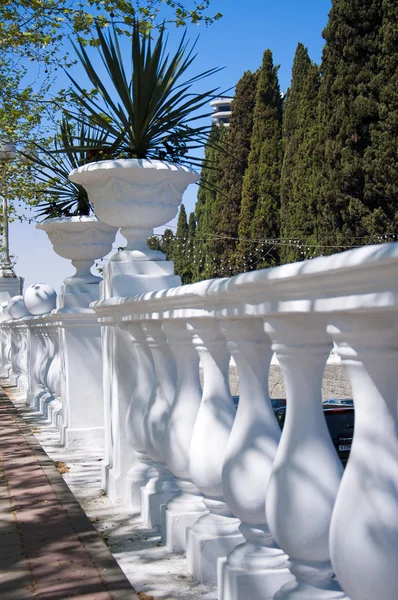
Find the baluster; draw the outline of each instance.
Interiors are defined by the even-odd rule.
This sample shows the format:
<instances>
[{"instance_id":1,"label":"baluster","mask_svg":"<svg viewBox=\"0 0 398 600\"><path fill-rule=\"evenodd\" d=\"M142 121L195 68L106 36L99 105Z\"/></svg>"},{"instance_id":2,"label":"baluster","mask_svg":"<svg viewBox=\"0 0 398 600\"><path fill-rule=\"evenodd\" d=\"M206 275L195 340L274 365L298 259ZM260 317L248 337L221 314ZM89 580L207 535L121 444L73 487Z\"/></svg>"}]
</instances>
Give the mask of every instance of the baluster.
<instances>
[{"instance_id":1,"label":"baluster","mask_svg":"<svg viewBox=\"0 0 398 600\"><path fill-rule=\"evenodd\" d=\"M28 339L28 330L26 324L18 326L19 338L19 351L16 360L17 368L18 372L17 377L17 384L18 390L22 392L26 392L27 388L27 361Z\"/></svg>"},{"instance_id":2,"label":"baluster","mask_svg":"<svg viewBox=\"0 0 398 600\"><path fill-rule=\"evenodd\" d=\"M47 375L50 364L50 352L44 325L39 327L35 327L35 335L37 336L38 344L37 360L35 366L35 378L38 382L36 390L32 398L32 407L39 411L40 406L40 398L48 391L47 382Z\"/></svg>"},{"instance_id":3,"label":"baluster","mask_svg":"<svg viewBox=\"0 0 398 600\"><path fill-rule=\"evenodd\" d=\"M153 461L157 475L151 478L146 486L142 488L141 503L141 514L144 524L149 527L160 527L161 521L160 506L165 503L179 491L174 477L165 463L165 435L168 423L170 408L174 399L176 382L176 371L174 359L162 329L162 321L144 321L142 325L148 345L152 354L155 372L154 384L144 417L144 426L147 443L146 451Z\"/></svg>"},{"instance_id":4,"label":"baluster","mask_svg":"<svg viewBox=\"0 0 398 600\"><path fill-rule=\"evenodd\" d=\"M292 576L286 565L288 556L276 546L268 527L265 514L265 495L281 433L274 415L268 392L268 378L272 352L270 341L264 334L262 319L222 320L220 328L227 340L227 345L236 363L239 375L240 389L239 405L227 448L222 476L224 498L231 510L242 522L239 528L247 542L236 547L224 560L219 562L219 600L259 600L272 599L274 594L285 583L291 580Z\"/></svg>"},{"instance_id":5,"label":"baluster","mask_svg":"<svg viewBox=\"0 0 398 600\"><path fill-rule=\"evenodd\" d=\"M29 353L28 368L28 382L27 401L31 408L35 408L37 395L41 393L42 389L39 379L39 366L42 359L41 352L41 340L38 334L37 327L32 325L31 329Z\"/></svg>"},{"instance_id":6,"label":"baluster","mask_svg":"<svg viewBox=\"0 0 398 600\"><path fill-rule=\"evenodd\" d=\"M133 392L127 411L125 431L128 442L132 449L131 453L135 459L126 476L125 500L127 505L133 513L141 513L141 487L145 486L152 477L156 476L152 461L146 451L148 443L143 425L145 413L151 396L154 382L154 370L151 352L146 342L146 338L139 322L129 321L120 324L130 334L131 354L129 369L133 372L134 382L132 388Z\"/></svg>"},{"instance_id":7,"label":"baluster","mask_svg":"<svg viewBox=\"0 0 398 600\"><path fill-rule=\"evenodd\" d=\"M172 473L176 476L176 482L181 491L168 502L162 515L162 540L166 543L169 550L178 552L186 549L186 527L193 525L200 516L208 512L203 502L203 497L196 486L192 483L189 468L189 449L192 437L192 433L201 401L202 395L199 373L199 356L193 344L194 331L185 321L171 319L163 323L163 329L167 336L167 340L176 361L177 375L177 381L175 397L170 411L168 424L165 437L165 460Z\"/></svg>"},{"instance_id":8,"label":"baluster","mask_svg":"<svg viewBox=\"0 0 398 600\"><path fill-rule=\"evenodd\" d=\"M62 401L60 385L62 368L61 355L61 349L63 346L60 342L60 332L58 327L51 326L51 336L53 347L53 358L49 372L48 381L51 395L46 402L47 414L48 421L58 428L60 432L60 437L61 443L65 443L64 433L68 420L67 410Z\"/></svg>"},{"instance_id":9,"label":"baluster","mask_svg":"<svg viewBox=\"0 0 398 600\"><path fill-rule=\"evenodd\" d=\"M52 331L51 327L47 325L44 332L45 343L47 350L47 366L43 362L42 371L42 375L45 382L45 392L40 396L38 406L39 413L44 416L47 412L47 404L52 397L52 392L51 388L52 384L52 376L53 372L56 367L56 363L54 363L55 353L55 348Z\"/></svg>"},{"instance_id":10,"label":"baluster","mask_svg":"<svg viewBox=\"0 0 398 600\"><path fill-rule=\"evenodd\" d=\"M7 371L6 367L7 361L7 355L6 351L7 345L7 332L6 328L3 324L0 328L0 378L4 378L7 377ZM0 322L5 319L5 314L3 317L2 311L2 307L0 304Z\"/></svg>"},{"instance_id":11,"label":"baluster","mask_svg":"<svg viewBox=\"0 0 398 600\"><path fill-rule=\"evenodd\" d=\"M19 333L15 327L15 319L13 325L10 329L10 364L11 366L9 376L10 385L15 386L17 383L17 379L18 369L17 364L19 348Z\"/></svg>"},{"instance_id":12,"label":"baluster","mask_svg":"<svg viewBox=\"0 0 398 600\"><path fill-rule=\"evenodd\" d=\"M327 334L323 317L316 315L283 315L266 320L265 329L273 342L272 349L276 352L285 381L287 400L286 420L274 463L266 498L266 509L269 526L275 540L289 557L289 567L296 580L286 584L274 596L274 600L335 600L345 598L337 582L333 580L333 568L330 561L329 544L329 532L331 516L343 470L342 466L331 440L323 413L321 390L323 373L332 344Z\"/></svg>"},{"instance_id":13,"label":"baluster","mask_svg":"<svg viewBox=\"0 0 398 600\"><path fill-rule=\"evenodd\" d=\"M11 362L12 358L12 331L11 326L8 326L6 330L7 339L6 348L6 373L7 378L10 378L12 370L12 366Z\"/></svg>"},{"instance_id":14,"label":"baluster","mask_svg":"<svg viewBox=\"0 0 398 600\"><path fill-rule=\"evenodd\" d=\"M352 447L332 517L330 540L332 562L341 585L352 600L396 600L398 593L398 438L397 419L398 359L397 310L391 312L354 315L333 319L328 329L338 346L337 350L348 373L352 386L355 409L355 429Z\"/></svg>"},{"instance_id":15,"label":"baluster","mask_svg":"<svg viewBox=\"0 0 398 600\"><path fill-rule=\"evenodd\" d=\"M230 355L224 338L220 332L218 320L213 318L198 319L189 320L195 334L194 343L203 364L204 382L202 399L193 431L189 454L191 479L204 496L204 501L209 513L199 518L193 526L187 529L187 556L188 570L202 583L214 584L217 580L217 559L225 556L237 545L245 541L238 528L241 523L233 515L224 500L222 486L222 470L226 448L234 420L236 410L230 394L228 379Z\"/></svg>"},{"instance_id":16,"label":"baluster","mask_svg":"<svg viewBox=\"0 0 398 600\"><path fill-rule=\"evenodd\" d=\"M62 339L62 329L57 327L53 329L56 339L56 349L57 361L56 359L57 370L54 379L54 390L53 395L54 399L49 402L49 416L53 425L57 427L60 432L62 429L62 415L66 397L65 366L65 354L64 352L65 348Z\"/></svg>"}]
</instances>

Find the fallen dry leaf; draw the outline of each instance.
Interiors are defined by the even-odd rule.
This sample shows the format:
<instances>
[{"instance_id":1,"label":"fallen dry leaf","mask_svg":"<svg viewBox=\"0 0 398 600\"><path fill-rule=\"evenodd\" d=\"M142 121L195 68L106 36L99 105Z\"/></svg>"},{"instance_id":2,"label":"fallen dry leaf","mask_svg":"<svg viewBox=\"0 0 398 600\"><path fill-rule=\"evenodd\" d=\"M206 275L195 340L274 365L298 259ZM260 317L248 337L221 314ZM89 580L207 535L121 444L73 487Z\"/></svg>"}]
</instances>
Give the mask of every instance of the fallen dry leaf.
<instances>
[{"instance_id":1,"label":"fallen dry leaf","mask_svg":"<svg viewBox=\"0 0 398 600\"><path fill-rule=\"evenodd\" d=\"M141 600L156 600L155 597L152 596L147 594L144 592L138 592L138 598Z\"/></svg>"},{"instance_id":2,"label":"fallen dry leaf","mask_svg":"<svg viewBox=\"0 0 398 600\"><path fill-rule=\"evenodd\" d=\"M54 465L55 463L56 468L60 474L64 474L69 472L70 471L70 467L67 466L64 462L60 461L55 461Z\"/></svg>"}]
</instances>

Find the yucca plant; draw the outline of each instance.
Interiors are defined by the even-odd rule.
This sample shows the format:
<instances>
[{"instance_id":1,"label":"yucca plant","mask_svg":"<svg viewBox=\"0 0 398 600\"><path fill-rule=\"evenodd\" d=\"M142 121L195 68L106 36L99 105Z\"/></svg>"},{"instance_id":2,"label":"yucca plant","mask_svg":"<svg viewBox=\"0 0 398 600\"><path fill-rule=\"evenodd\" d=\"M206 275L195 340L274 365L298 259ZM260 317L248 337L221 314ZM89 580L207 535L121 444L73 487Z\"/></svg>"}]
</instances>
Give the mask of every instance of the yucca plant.
<instances>
[{"instance_id":1,"label":"yucca plant","mask_svg":"<svg viewBox=\"0 0 398 600\"><path fill-rule=\"evenodd\" d=\"M212 68L196 76L183 80L195 57L195 43L191 47L184 34L175 54L171 56L166 52L167 40L163 29L154 43L150 36L140 33L138 22L134 22L132 32L129 64L125 66L125 60L120 47L118 37L114 28L106 33L101 29L97 28L98 44L97 49L110 81L105 81L100 77L83 44L75 47L77 55L94 89L94 94L86 91L69 75L74 88L74 99L84 115L80 119L84 124L100 128L107 133L109 154L114 158L150 158L165 159L193 165L201 163L194 154L195 150L203 145L210 127L197 124L199 120L212 113L199 114L200 110L217 94L218 88L199 94L193 93L192 86L199 81L218 72L219 68Z\"/></svg>"},{"instance_id":2,"label":"yucca plant","mask_svg":"<svg viewBox=\"0 0 398 600\"><path fill-rule=\"evenodd\" d=\"M71 122L64 116L60 124L59 133L54 139L53 148L47 148L35 143L35 152L30 154L21 153L35 172L36 180L41 184L39 194L43 195L46 199L37 203L38 215L47 218L51 218L63 216L88 215L92 212L92 207L85 189L81 186L72 182L68 178L70 171L86 163L102 159L108 156L109 147L106 143L106 132L97 127L93 128L81 122L77 125Z\"/></svg>"}]
</instances>

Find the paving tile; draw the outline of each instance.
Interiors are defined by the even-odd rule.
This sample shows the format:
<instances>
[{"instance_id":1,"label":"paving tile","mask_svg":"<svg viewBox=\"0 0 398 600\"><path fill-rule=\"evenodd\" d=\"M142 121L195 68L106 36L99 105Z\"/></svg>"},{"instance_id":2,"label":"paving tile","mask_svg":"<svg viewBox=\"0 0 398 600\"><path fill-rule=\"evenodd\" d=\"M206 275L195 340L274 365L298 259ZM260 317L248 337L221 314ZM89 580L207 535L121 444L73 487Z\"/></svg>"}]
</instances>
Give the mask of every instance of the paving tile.
<instances>
[{"instance_id":1,"label":"paving tile","mask_svg":"<svg viewBox=\"0 0 398 600\"><path fill-rule=\"evenodd\" d=\"M21 418L12 404L0 391L0 456L5 474L0 473L0 600L67 600L73 598L79 600L112 600L112 589L119 600L139 600L104 543L78 504L53 464Z\"/></svg>"}]
</instances>

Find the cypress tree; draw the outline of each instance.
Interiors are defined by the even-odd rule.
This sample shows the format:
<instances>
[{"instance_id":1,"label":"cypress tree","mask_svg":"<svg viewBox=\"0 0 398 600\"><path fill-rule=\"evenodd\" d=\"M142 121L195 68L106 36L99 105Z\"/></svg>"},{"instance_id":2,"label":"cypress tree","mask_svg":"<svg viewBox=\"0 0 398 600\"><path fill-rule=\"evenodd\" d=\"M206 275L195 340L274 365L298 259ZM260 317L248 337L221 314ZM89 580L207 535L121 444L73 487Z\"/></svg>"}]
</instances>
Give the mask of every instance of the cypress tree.
<instances>
[{"instance_id":1,"label":"cypress tree","mask_svg":"<svg viewBox=\"0 0 398 600\"><path fill-rule=\"evenodd\" d=\"M160 249L166 256L166 260L173 260L174 248L175 242L175 238L174 234L172 230L168 228L166 228L161 239Z\"/></svg>"},{"instance_id":2,"label":"cypress tree","mask_svg":"<svg viewBox=\"0 0 398 600\"><path fill-rule=\"evenodd\" d=\"M379 65L379 96L378 111L379 121L371 129L371 145L365 153L365 170L366 174L365 189L365 201L371 212L370 222L366 224L366 229L376 233L388 233L398 231L398 88L398 5L396 0L382 0L382 20L380 40Z\"/></svg>"},{"instance_id":3,"label":"cypress tree","mask_svg":"<svg viewBox=\"0 0 398 600\"><path fill-rule=\"evenodd\" d=\"M174 235L171 229L166 228L162 236L154 235L148 238L147 242L149 249L160 251L164 253L166 257L166 260L173 260L174 244Z\"/></svg>"},{"instance_id":4,"label":"cypress tree","mask_svg":"<svg viewBox=\"0 0 398 600\"><path fill-rule=\"evenodd\" d=\"M280 183L280 175L282 159L282 138L281 131L282 109L282 101L277 73L279 68L274 65L271 50L265 50L263 60L259 73L256 94L248 167L243 179L242 200L240 212L239 237L244 239L239 242L238 249L238 255L241 262L244 255L249 256L255 245L247 240L259 238L279 237ZM264 260L260 259L261 266L275 263L278 259L276 249ZM251 269L260 257L253 252L251 256L256 257L255 263L248 258L245 264L239 266Z\"/></svg>"},{"instance_id":5,"label":"cypress tree","mask_svg":"<svg viewBox=\"0 0 398 600\"><path fill-rule=\"evenodd\" d=\"M174 266L176 274L180 275L182 281L185 275L188 264L188 260L186 251L186 247L188 239L188 226L186 210L184 204L181 203L178 218L173 253Z\"/></svg>"},{"instance_id":6,"label":"cypress tree","mask_svg":"<svg viewBox=\"0 0 398 600\"><path fill-rule=\"evenodd\" d=\"M316 151L318 144L317 107L320 78L318 66L310 60L307 49L300 42L297 47L293 65L291 85L286 96L283 112L283 132L284 154L281 176L281 237L286 239L286 243L282 244L280 248L281 262L285 263L300 260L304 258L300 245L287 243L288 239L306 240L306 245L316 244L317 208L317 200L320 164Z\"/></svg>"},{"instance_id":7,"label":"cypress tree","mask_svg":"<svg viewBox=\"0 0 398 600\"><path fill-rule=\"evenodd\" d=\"M378 71L382 14L382 0L333 0L328 22L323 34L326 41L322 55L319 118L321 137L323 171L319 197L318 214L318 242L325 247L322 253L332 253L344 247L366 242L372 234L372 214L374 207L365 196L365 170L364 157L372 142L371 133L378 120L378 105L377 98L379 90Z\"/></svg>"},{"instance_id":8,"label":"cypress tree","mask_svg":"<svg viewBox=\"0 0 398 600\"><path fill-rule=\"evenodd\" d=\"M208 250L211 258L215 258L213 270L213 276L229 275L235 273L231 262L235 260L235 254L237 243L243 179L247 167L253 123L253 114L255 103L258 74L247 70L237 84L234 99L232 103L232 111L229 128L227 150L220 156L220 189L217 195L212 216L211 229L213 236L209 238Z\"/></svg>"},{"instance_id":9,"label":"cypress tree","mask_svg":"<svg viewBox=\"0 0 398 600\"><path fill-rule=\"evenodd\" d=\"M213 213L221 178L219 166L222 153L228 138L228 128L222 124L218 125L213 123L205 149L205 157L201 173L201 177L195 209L196 233L196 246L197 252L194 266L193 279L199 281L213 276L213 269L209 246L209 237L214 233L213 226Z\"/></svg>"},{"instance_id":10,"label":"cypress tree","mask_svg":"<svg viewBox=\"0 0 398 600\"><path fill-rule=\"evenodd\" d=\"M189 216L188 223L188 230L186 248L186 262L185 271L182 278L182 283L185 284L191 283L194 281L195 269L195 259L200 251L196 243L196 218L194 212L191 212ZM199 259L197 258L197 259L199 263Z\"/></svg>"}]
</instances>

